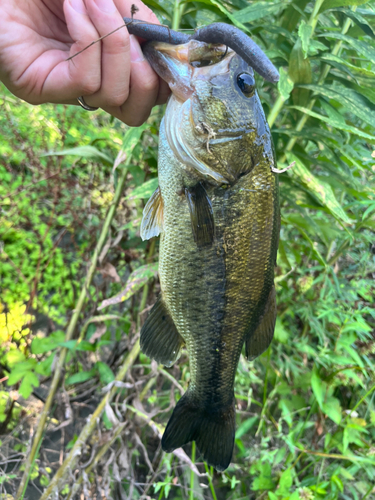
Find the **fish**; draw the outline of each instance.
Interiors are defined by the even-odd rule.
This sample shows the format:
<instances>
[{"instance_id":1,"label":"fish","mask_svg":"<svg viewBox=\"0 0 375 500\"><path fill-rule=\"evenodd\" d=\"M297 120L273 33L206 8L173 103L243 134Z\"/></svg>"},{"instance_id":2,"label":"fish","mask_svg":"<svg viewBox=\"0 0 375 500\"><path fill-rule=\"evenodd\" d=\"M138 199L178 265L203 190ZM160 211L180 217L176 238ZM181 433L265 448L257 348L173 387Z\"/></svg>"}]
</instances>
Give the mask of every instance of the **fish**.
<instances>
[{"instance_id":1,"label":"fish","mask_svg":"<svg viewBox=\"0 0 375 500\"><path fill-rule=\"evenodd\" d=\"M144 54L154 70L168 83L171 93L159 132L158 174L159 186L145 206L141 226L141 237L146 240L160 235L159 270L161 293L141 329L140 343L143 353L166 366L173 366L185 347L189 356L190 378L188 389L176 404L162 437L162 449L168 453L194 440L204 460L218 471L224 471L232 461L235 433L235 408L234 385L237 367L244 344L247 359L253 360L267 349L272 340L277 313L274 275L280 228L278 176L275 172L276 160L269 127L256 89L253 69L235 52L221 45L192 41L177 46L161 42L149 42L145 45Z\"/></svg>"}]
</instances>

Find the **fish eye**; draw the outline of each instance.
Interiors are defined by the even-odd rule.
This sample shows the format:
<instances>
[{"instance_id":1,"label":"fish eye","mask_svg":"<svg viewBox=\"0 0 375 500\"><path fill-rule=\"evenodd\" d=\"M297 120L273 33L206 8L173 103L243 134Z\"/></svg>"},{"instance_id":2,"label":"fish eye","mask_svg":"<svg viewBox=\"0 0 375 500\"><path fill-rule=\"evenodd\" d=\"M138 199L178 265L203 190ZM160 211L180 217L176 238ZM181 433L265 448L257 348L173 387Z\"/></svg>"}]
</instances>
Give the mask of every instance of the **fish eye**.
<instances>
[{"instance_id":1,"label":"fish eye","mask_svg":"<svg viewBox=\"0 0 375 500\"><path fill-rule=\"evenodd\" d=\"M247 97L251 97L254 93L255 89L255 82L254 77L247 73L242 73L237 76L237 84L242 93Z\"/></svg>"}]
</instances>

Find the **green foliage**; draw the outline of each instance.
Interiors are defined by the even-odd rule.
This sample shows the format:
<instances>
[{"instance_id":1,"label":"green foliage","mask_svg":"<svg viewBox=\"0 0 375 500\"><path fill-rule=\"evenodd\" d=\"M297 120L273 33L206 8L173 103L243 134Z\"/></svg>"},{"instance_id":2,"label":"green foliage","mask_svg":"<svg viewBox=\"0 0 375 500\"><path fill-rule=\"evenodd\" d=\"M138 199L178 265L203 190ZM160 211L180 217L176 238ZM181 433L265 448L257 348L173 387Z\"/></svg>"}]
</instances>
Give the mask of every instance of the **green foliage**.
<instances>
[{"instance_id":1,"label":"green foliage","mask_svg":"<svg viewBox=\"0 0 375 500\"><path fill-rule=\"evenodd\" d=\"M375 252L375 156L374 145L375 111L375 2L333 0L280 2L233 0L224 3L213 0L177 2L147 0L163 22L186 30L214 21L232 22L250 33L281 71L277 87L258 78L258 90L270 122L280 169L295 161L294 166L280 177L282 225L276 277L278 310L275 338L269 351L251 365L241 358L236 379L237 428L235 453L231 467L220 475L198 465L200 471L209 474L192 483L195 498L294 500L370 500L375 482ZM72 107L21 105L3 89L0 119L0 342L0 425L7 421L7 429L13 429L23 406L16 402L17 413L8 414L16 391L26 400L52 372L58 349L68 347L64 384L71 397L113 383L122 354L131 344L144 318L144 307L156 300L157 242L141 242L139 231L143 205L157 186L157 137L162 109L151 117L129 160L126 191L113 222L75 338L65 343L64 328L76 304L104 216L113 198L119 168L114 169L127 127L101 113L90 114ZM189 367L184 355L173 370L157 370L142 353L127 382L120 387L117 402L103 415L104 429L113 429L123 399L130 394L155 422L166 423L171 403L189 383ZM145 450L153 454L156 448L152 425L139 428L139 422L126 414L139 439L127 440L126 475L149 481L154 498L189 499L190 463L170 453L154 461L154 475L146 476ZM144 492L122 478L122 487L136 499ZM42 487L50 481L46 473L34 468L33 477L39 476ZM48 327L38 328L38 319L48 317ZM109 471L118 478L118 465ZM99 310L105 307L106 316L99 316ZM77 437L65 447L71 449Z\"/></svg>"}]
</instances>

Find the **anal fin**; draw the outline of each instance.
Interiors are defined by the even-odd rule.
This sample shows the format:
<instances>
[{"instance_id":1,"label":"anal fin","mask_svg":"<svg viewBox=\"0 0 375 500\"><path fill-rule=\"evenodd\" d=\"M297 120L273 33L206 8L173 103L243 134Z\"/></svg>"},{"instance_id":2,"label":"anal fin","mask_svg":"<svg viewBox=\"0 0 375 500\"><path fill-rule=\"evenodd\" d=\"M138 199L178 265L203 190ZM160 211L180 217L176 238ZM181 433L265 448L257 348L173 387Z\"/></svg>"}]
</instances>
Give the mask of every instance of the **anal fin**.
<instances>
[{"instance_id":1,"label":"anal fin","mask_svg":"<svg viewBox=\"0 0 375 500\"><path fill-rule=\"evenodd\" d=\"M148 201L143 211L143 216L141 224L141 230L140 232L142 240L147 240L151 238L159 235L162 230L163 226L163 201L160 190L159 186Z\"/></svg>"},{"instance_id":2,"label":"anal fin","mask_svg":"<svg viewBox=\"0 0 375 500\"><path fill-rule=\"evenodd\" d=\"M254 333L249 335L246 341L246 345L245 347L247 359L251 361L262 354L269 346L273 338L276 319L277 312L276 303L276 294L275 287L273 286L268 298L263 316Z\"/></svg>"},{"instance_id":3,"label":"anal fin","mask_svg":"<svg viewBox=\"0 0 375 500\"><path fill-rule=\"evenodd\" d=\"M145 323L142 328L140 336L140 344L142 352L159 363L170 366L177 360L184 342L175 325L169 313L161 296L160 296L151 311Z\"/></svg>"},{"instance_id":4,"label":"anal fin","mask_svg":"<svg viewBox=\"0 0 375 500\"><path fill-rule=\"evenodd\" d=\"M198 247L210 246L213 243L215 235L215 228L212 204L202 184L200 183L193 187L185 188L185 193L189 208L192 227L195 243L196 241Z\"/></svg>"}]
</instances>

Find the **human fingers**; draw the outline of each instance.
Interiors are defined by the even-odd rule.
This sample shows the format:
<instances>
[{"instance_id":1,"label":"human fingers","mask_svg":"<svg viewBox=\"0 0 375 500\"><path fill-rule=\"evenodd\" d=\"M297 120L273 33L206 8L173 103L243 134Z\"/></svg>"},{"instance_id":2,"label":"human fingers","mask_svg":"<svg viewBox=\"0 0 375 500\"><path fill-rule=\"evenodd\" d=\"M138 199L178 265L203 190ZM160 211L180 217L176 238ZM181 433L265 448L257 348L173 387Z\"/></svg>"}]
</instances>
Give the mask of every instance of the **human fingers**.
<instances>
[{"instance_id":1,"label":"human fingers","mask_svg":"<svg viewBox=\"0 0 375 500\"><path fill-rule=\"evenodd\" d=\"M146 120L155 104L159 89L159 78L145 59L136 37L129 37L126 28L116 31L102 40L101 66L102 72L101 87L99 91L84 99L90 107L101 107L128 124L134 126L139 125ZM86 0L86 4L90 17L100 36L104 36L113 31L123 24L122 17L126 15L129 8L129 2L115 4L112 0ZM141 15L155 21L154 16L142 3L139 8L144 10Z\"/></svg>"},{"instance_id":2,"label":"human fingers","mask_svg":"<svg viewBox=\"0 0 375 500\"><path fill-rule=\"evenodd\" d=\"M122 17L113 0L85 0L86 7L91 21L97 30L99 37L104 37L100 43L101 47L101 80L100 87L96 92L85 99L89 106L97 107L120 106L127 100L129 93L129 87L131 67L131 52L129 35L124 24ZM105 36L112 32L109 36Z\"/></svg>"},{"instance_id":3,"label":"human fingers","mask_svg":"<svg viewBox=\"0 0 375 500\"><path fill-rule=\"evenodd\" d=\"M128 98L119 106L112 106L104 107L105 110L122 121L131 126L139 126L147 119L152 109L156 102L159 91L159 78L145 59L138 41L135 36L130 36L131 50L131 72Z\"/></svg>"},{"instance_id":4,"label":"human fingers","mask_svg":"<svg viewBox=\"0 0 375 500\"><path fill-rule=\"evenodd\" d=\"M101 53L100 43L94 44L73 58L68 60L68 56L73 56L85 48L98 38L98 33L89 16L83 0L64 0L64 12L66 23L72 42L66 45L67 50L46 50L34 63L33 72L41 73L44 83L40 94L41 102L66 102L79 96L95 93L100 87L101 77L101 69L100 65Z\"/></svg>"},{"instance_id":5,"label":"human fingers","mask_svg":"<svg viewBox=\"0 0 375 500\"><path fill-rule=\"evenodd\" d=\"M159 78L159 90L155 105L165 104L166 103L168 98L171 93L170 89L168 85L163 79Z\"/></svg>"}]
</instances>

